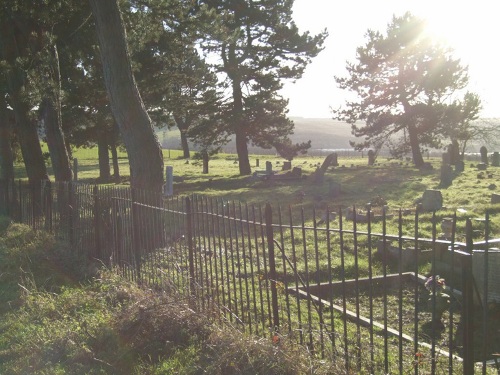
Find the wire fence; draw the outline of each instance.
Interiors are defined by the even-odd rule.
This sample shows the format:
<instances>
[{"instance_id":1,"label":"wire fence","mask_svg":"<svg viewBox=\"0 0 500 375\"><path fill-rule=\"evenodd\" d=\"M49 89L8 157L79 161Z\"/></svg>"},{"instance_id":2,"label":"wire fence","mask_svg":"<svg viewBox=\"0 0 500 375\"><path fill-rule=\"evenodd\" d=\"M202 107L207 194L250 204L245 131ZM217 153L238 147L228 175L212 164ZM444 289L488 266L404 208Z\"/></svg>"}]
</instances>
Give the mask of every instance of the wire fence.
<instances>
[{"instance_id":1,"label":"wire fence","mask_svg":"<svg viewBox=\"0 0 500 375\"><path fill-rule=\"evenodd\" d=\"M285 338L296 340L319 357L344 361L345 367L356 372L414 374L460 373L471 374L480 368L482 373L498 372L497 356L500 351L498 300L499 292L494 268L500 252L494 247L499 241L489 239L489 215L484 220L483 241L474 243L471 220L465 221L463 233L459 233L457 216L453 217L447 233L441 235L436 213L422 213L417 210L398 210L390 213L386 208L369 208L365 211L326 208L319 210L302 207L275 208L270 204L256 205L199 196L166 198L159 194L122 187L43 182L30 185L12 182L0 182L0 209L7 215L36 229L51 231L60 240L68 242L70 251L113 268L130 280L192 298L194 308L207 314L217 311L216 317L252 334L267 337L276 343ZM432 234L429 239L419 237L424 225Z\"/></svg>"}]
</instances>

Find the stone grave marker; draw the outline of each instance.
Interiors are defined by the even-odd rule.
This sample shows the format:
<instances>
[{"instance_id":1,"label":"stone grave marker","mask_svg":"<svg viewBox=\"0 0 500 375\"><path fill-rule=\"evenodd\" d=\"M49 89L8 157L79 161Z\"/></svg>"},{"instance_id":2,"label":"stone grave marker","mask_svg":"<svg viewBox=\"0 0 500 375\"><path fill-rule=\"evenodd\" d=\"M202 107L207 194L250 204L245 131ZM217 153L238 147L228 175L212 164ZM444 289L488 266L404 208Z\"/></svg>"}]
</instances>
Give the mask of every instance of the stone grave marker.
<instances>
[{"instance_id":1,"label":"stone grave marker","mask_svg":"<svg viewBox=\"0 0 500 375\"><path fill-rule=\"evenodd\" d=\"M484 146L483 145L480 149L481 161L483 163L487 165L488 165L488 159L487 148Z\"/></svg>"},{"instance_id":2,"label":"stone grave marker","mask_svg":"<svg viewBox=\"0 0 500 375\"><path fill-rule=\"evenodd\" d=\"M472 271L479 296L481 300L476 302L480 302L484 307L485 303L500 303L500 272L496 272L500 269L500 249L494 248L489 248L486 254L485 250L473 250L472 263ZM487 281L485 277L485 258L487 256L488 266ZM487 282L488 290L487 297L485 294L485 282Z\"/></svg>"},{"instance_id":3,"label":"stone grave marker","mask_svg":"<svg viewBox=\"0 0 500 375\"><path fill-rule=\"evenodd\" d=\"M453 180L453 170L451 165L449 164L445 164L443 163L441 167L440 182L440 186L445 187L447 187L451 185Z\"/></svg>"},{"instance_id":4,"label":"stone grave marker","mask_svg":"<svg viewBox=\"0 0 500 375\"><path fill-rule=\"evenodd\" d=\"M266 174L270 175L273 174L273 170L272 163L271 161L266 161Z\"/></svg>"},{"instance_id":5,"label":"stone grave marker","mask_svg":"<svg viewBox=\"0 0 500 375\"><path fill-rule=\"evenodd\" d=\"M442 195L440 190L436 190L428 189L429 190L425 190L423 194L421 204L422 202L422 209L425 211L435 211L441 209L443 205L443 200Z\"/></svg>"},{"instance_id":6,"label":"stone grave marker","mask_svg":"<svg viewBox=\"0 0 500 375\"><path fill-rule=\"evenodd\" d=\"M500 194L493 193L491 196L491 204L496 204L500 203Z\"/></svg>"},{"instance_id":7,"label":"stone grave marker","mask_svg":"<svg viewBox=\"0 0 500 375\"><path fill-rule=\"evenodd\" d=\"M289 161L285 161L282 166L282 170L284 171L287 170L291 170L291 162Z\"/></svg>"},{"instance_id":8,"label":"stone grave marker","mask_svg":"<svg viewBox=\"0 0 500 375\"><path fill-rule=\"evenodd\" d=\"M491 157L492 166L497 167L499 167L500 165L500 153L498 152L494 152Z\"/></svg>"}]
</instances>

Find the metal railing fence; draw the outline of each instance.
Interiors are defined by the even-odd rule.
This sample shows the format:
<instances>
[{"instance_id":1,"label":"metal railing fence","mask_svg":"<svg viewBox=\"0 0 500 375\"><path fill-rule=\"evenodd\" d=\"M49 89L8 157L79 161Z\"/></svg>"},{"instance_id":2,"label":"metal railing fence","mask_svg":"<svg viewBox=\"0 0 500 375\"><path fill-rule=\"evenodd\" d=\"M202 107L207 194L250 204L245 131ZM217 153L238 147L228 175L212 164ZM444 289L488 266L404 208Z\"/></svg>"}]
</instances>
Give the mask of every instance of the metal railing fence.
<instances>
[{"instance_id":1,"label":"metal railing fence","mask_svg":"<svg viewBox=\"0 0 500 375\"><path fill-rule=\"evenodd\" d=\"M344 210L327 207L321 210L298 207L274 207L270 204L254 205L198 196L166 198L159 194L122 187L43 182L33 185L11 181L0 183L0 210L5 214L36 229L51 231L60 240L68 242L70 251L118 270L124 277L148 285L192 297L194 308L207 313L217 311L216 316L249 333L268 337L278 345L281 339L293 339L308 347L313 354L325 358L341 358L350 371L373 373L456 373L471 374L480 367L483 374L498 370L495 354L500 352L500 342L494 333L500 326L499 317L490 312L488 272L492 272L495 241L489 239L489 215L484 220L484 242L472 242L472 221L461 223L456 215L452 218L452 230L444 238L439 232L437 213L422 214L415 210ZM473 274L473 251L481 247L484 281L480 286ZM456 241L463 223L464 241ZM420 238L420 232L431 232L430 238Z\"/></svg>"}]
</instances>

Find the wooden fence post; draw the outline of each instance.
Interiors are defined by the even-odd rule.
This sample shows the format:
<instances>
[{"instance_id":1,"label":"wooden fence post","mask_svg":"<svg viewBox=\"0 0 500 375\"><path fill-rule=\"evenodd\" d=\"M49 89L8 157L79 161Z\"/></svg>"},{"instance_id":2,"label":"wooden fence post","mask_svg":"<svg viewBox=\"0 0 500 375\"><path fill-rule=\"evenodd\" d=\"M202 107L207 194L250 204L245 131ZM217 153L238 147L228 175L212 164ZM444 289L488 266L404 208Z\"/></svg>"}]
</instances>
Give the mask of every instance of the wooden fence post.
<instances>
[{"instance_id":1,"label":"wooden fence post","mask_svg":"<svg viewBox=\"0 0 500 375\"><path fill-rule=\"evenodd\" d=\"M462 309L463 335L463 375L474 375L474 326L473 328L474 316L473 285L474 281L472 273L473 234L471 220L467 218L466 227L466 254L460 258L462 258L462 271L463 305Z\"/></svg>"},{"instance_id":2,"label":"wooden fence post","mask_svg":"<svg viewBox=\"0 0 500 375\"><path fill-rule=\"evenodd\" d=\"M267 277L270 281L272 305L273 328L273 332L276 332L278 329L280 324L279 319L278 296L277 289L277 278L275 258L274 243L274 239L272 223L272 210L271 205L267 202L265 210L265 215L266 233L268 249L269 261L269 268Z\"/></svg>"}]
</instances>

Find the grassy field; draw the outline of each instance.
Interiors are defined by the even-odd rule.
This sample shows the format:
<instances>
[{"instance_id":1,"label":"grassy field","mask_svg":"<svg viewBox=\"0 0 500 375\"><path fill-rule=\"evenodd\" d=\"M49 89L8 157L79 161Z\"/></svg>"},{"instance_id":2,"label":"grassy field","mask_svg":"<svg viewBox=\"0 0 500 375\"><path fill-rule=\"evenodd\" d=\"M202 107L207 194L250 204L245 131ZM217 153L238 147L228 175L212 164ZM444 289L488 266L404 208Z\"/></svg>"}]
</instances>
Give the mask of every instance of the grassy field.
<instances>
[{"instance_id":1,"label":"grassy field","mask_svg":"<svg viewBox=\"0 0 500 375\"><path fill-rule=\"evenodd\" d=\"M487 171L477 171L477 161L465 161L465 172L455 174L452 184L447 187L440 187L440 158L426 158L435 168L429 171L419 171L410 163L379 157L375 166L368 166L367 156L339 156L339 167L329 167L322 183L315 182L311 175L323 163L325 156L302 156L293 160L292 167L301 167L303 179L279 179L285 172L281 171L284 159L271 155L249 155L253 172L264 172L267 160L271 162L277 178L266 179L256 176L240 176L236 154L218 154L209 161L209 174L202 174L202 162L193 158L188 161L181 158L181 151L164 149L164 165L173 167L174 175L174 195L199 194L253 204L263 204L268 202L285 207L290 205L323 210L328 207L334 210L355 206L363 210L369 201L373 207L383 201L392 210L415 208L418 200L426 189L439 189L443 196L443 209L437 212L438 219L457 213L459 220L467 218L484 218L486 211L490 211L492 222L490 230L492 236L500 236L500 220L498 216L500 205L491 205L491 195L500 191L500 168L490 166ZM72 155L78 159L78 177L81 182L95 183L98 177L97 148L75 149ZM128 184L130 174L126 152L120 151L119 158L121 184ZM16 165L17 178L26 178L24 166ZM339 195L333 194L335 186L340 186L341 191ZM481 223L474 221L474 226L484 230Z\"/></svg>"}]
</instances>

